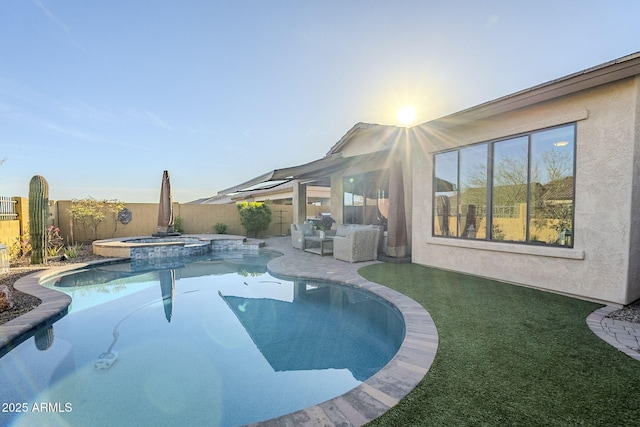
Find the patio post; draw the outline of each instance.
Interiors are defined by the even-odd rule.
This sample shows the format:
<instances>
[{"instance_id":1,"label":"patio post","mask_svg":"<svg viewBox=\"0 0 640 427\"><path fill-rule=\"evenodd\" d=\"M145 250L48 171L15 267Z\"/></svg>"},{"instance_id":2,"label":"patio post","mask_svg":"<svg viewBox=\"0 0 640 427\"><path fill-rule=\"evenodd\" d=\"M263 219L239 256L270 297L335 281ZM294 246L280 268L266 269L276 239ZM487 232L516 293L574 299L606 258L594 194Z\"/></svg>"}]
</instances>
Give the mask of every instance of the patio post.
<instances>
[{"instance_id":1,"label":"patio post","mask_svg":"<svg viewBox=\"0 0 640 427\"><path fill-rule=\"evenodd\" d=\"M293 180L293 194L292 198L293 208L293 224L299 224L306 221L307 188L306 184L302 184L299 180Z\"/></svg>"}]
</instances>

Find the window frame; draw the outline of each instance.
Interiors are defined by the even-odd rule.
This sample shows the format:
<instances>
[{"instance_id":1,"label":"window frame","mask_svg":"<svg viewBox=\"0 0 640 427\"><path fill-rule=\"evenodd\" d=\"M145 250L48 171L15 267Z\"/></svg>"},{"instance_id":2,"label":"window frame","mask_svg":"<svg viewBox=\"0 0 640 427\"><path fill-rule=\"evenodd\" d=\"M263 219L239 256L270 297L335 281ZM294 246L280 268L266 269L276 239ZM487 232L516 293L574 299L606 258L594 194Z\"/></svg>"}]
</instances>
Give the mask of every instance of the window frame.
<instances>
[{"instance_id":1,"label":"window frame","mask_svg":"<svg viewBox=\"0 0 640 427\"><path fill-rule=\"evenodd\" d=\"M554 126L539 129L457 147L433 153L432 158L432 186L431 195L432 205L431 236L435 238L445 238L457 240L466 240L518 244L532 246L574 248L575 235L576 174L577 144L577 122L570 122ZM572 228L563 236L568 237L563 243L547 243L539 241L532 241L531 225L533 220L532 195L532 143L534 135L562 128L569 128L573 139L569 142L572 147L571 176L572 181L570 223ZM486 190L484 238L458 236L459 232L452 233L448 235L436 234L436 223L438 219L438 197L437 184L442 178L436 175L438 167L438 156L449 153L456 153L455 189L456 205L449 208L456 211L456 228L460 228L460 203L461 151L469 147L479 146L484 144L487 146L486 173ZM499 143L526 137L526 201L524 207L525 234L523 241L511 240L501 240L494 238L493 234L495 201L495 146ZM453 172L449 171L448 175L454 176Z\"/></svg>"}]
</instances>

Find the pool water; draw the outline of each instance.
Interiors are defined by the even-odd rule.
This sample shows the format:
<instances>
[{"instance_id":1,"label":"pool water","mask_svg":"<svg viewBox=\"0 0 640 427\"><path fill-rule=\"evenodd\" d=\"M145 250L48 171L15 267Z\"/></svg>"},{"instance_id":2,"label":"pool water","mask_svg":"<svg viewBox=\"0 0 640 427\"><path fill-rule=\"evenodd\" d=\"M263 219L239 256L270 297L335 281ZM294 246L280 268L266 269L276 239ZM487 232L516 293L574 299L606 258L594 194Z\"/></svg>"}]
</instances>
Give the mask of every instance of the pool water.
<instances>
[{"instance_id":1,"label":"pool water","mask_svg":"<svg viewBox=\"0 0 640 427\"><path fill-rule=\"evenodd\" d=\"M197 258L159 267L124 263L107 265L49 281L46 286L69 294L73 299L69 314L23 343L0 359L0 425L32 426L37 425L181 425L236 426L277 417L330 399L352 389L382 368L398 350L404 335L404 324L398 310L368 292L341 285L300 279L287 280L267 274L266 264L276 253L261 250L260 255L246 255L234 258Z\"/></svg>"}]
</instances>

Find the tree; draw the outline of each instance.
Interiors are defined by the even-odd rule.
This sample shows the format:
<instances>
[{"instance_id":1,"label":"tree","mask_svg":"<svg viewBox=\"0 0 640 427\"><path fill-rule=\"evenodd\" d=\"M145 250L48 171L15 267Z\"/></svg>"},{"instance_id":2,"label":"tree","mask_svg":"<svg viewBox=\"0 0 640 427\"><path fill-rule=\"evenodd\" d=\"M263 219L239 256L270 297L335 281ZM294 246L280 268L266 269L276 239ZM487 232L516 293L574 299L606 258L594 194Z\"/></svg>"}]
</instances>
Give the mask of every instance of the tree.
<instances>
[{"instance_id":1,"label":"tree","mask_svg":"<svg viewBox=\"0 0 640 427\"><path fill-rule=\"evenodd\" d=\"M257 237L261 231L267 230L272 218L272 212L268 202L239 202L237 207L240 217L241 224L245 229L249 237Z\"/></svg>"},{"instance_id":2,"label":"tree","mask_svg":"<svg viewBox=\"0 0 640 427\"><path fill-rule=\"evenodd\" d=\"M68 211L73 221L78 221L83 227L85 231L89 228L92 232L92 239L97 240L97 228L108 216L112 216L117 227L117 214L125 207L125 203L117 200L97 200L89 197L81 200L73 200L71 206Z\"/></svg>"}]
</instances>

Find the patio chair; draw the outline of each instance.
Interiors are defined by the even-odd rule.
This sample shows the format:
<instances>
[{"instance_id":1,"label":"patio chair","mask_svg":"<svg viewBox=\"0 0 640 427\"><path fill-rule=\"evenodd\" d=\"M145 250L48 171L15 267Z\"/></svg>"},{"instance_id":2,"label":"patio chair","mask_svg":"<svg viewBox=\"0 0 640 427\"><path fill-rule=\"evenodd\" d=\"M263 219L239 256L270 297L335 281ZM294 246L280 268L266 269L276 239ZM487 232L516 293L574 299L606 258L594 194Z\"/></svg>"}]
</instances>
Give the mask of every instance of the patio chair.
<instances>
[{"instance_id":1,"label":"patio chair","mask_svg":"<svg viewBox=\"0 0 640 427\"><path fill-rule=\"evenodd\" d=\"M301 224L291 224L291 230L292 246L297 249L304 250L304 237L314 235L314 231L313 224L309 223L305 223Z\"/></svg>"},{"instance_id":2,"label":"patio chair","mask_svg":"<svg viewBox=\"0 0 640 427\"><path fill-rule=\"evenodd\" d=\"M379 227L351 225L352 226L339 226L333 241L333 254L335 259L351 262L357 262L375 260L377 259L379 235L380 235Z\"/></svg>"}]
</instances>

